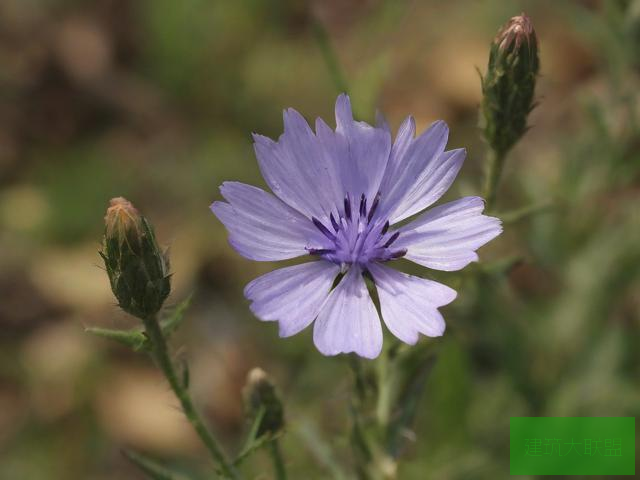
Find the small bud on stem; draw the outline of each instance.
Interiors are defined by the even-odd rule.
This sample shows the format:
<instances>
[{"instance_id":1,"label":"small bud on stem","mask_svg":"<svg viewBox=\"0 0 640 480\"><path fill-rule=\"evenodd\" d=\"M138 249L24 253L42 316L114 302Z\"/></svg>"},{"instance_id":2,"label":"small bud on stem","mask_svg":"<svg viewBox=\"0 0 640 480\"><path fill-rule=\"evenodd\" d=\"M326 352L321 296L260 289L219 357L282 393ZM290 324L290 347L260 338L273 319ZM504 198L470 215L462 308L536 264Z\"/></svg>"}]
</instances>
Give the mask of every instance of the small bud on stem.
<instances>
[{"instance_id":1,"label":"small bud on stem","mask_svg":"<svg viewBox=\"0 0 640 480\"><path fill-rule=\"evenodd\" d=\"M259 368L254 368L249 372L246 384L243 391L245 407L248 417L253 421L262 408L264 413L257 432L257 438L267 434L273 435L278 433L284 428L284 420L283 407L274 385L265 371Z\"/></svg>"},{"instance_id":2,"label":"small bud on stem","mask_svg":"<svg viewBox=\"0 0 640 480\"><path fill-rule=\"evenodd\" d=\"M105 218L105 233L101 254L110 280L112 290L123 310L141 319L155 315L160 309L170 292L169 260L165 253L161 251L156 241L152 226L148 222L126 199L119 197L111 200Z\"/></svg>"},{"instance_id":3,"label":"small bud on stem","mask_svg":"<svg viewBox=\"0 0 640 480\"><path fill-rule=\"evenodd\" d=\"M536 79L539 69L539 65L536 34L529 18L525 14L511 18L502 28L492 43L487 73L482 80L483 97L482 112L484 119L484 136L491 147L500 154L506 153L526 131L528 114L532 111Z\"/></svg>"},{"instance_id":4,"label":"small bud on stem","mask_svg":"<svg viewBox=\"0 0 640 480\"><path fill-rule=\"evenodd\" d=\"M179 375L170 356L167 338L182 320L188 301L180 305L171 317L164 322L159 321L158 314L170 292L169 260L165 252L161 251L156 241L152 226L126 199L119 197L111 200L105 218L105 232L101 254L110 280L112 290L123 310L142 320L145 332L90 329L92 333L116 340L137 350L144 349L152 355L179 401L185 415L217 464L223 477L235 480L242 477L228 459L219 442L208 428L194 405L188 390L188 370L183 368L183 374ZM166 475L165 470L139 455L128 456L148 474Z\"/></svg>"},{"instance_id":5,"label":"small bud on stem","mask_svg":"<svg viewBox=\"0 0 640 480\"><path fill-rule=\"evenodd\" d=\"M536 79L539 69L539 64L537 38L531 20L523 14L512 18L500 29L491 46L487 72L482 79L483 100L481 107L481 126L484 137L490 148L485 195L489 209L493 204L497 185L501 173L505 155L526 132L528 115L534 107L534 98Z\"/></svg>"}]
</instances>

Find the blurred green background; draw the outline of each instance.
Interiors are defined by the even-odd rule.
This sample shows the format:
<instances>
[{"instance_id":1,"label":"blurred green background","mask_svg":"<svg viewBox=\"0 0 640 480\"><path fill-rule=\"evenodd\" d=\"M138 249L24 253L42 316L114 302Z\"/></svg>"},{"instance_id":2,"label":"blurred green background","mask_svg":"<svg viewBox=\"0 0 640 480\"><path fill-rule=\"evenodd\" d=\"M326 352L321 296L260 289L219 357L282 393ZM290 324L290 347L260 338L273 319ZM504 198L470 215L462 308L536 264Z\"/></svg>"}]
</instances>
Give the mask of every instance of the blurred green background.
<instances>
[{"instance_id":1,"label":"blurred green background","mask_svg":"<svg viewBox=\"0 0 640 480\"><path fill-rule=\"evenodd\" d=\"M249 133L281 134L281 110L292 105L310 120L319 115L330 121L337 91L314 33L314 22L323 25L342 65L358 115L370 121L379 107L395 129L406 114L414 114L420 131L437 118L446 120L451 127L450 148L467 147L467 162L447 198L480 192L484 150L477 127L480 84L477 69L485 70L489 44L501 24L523 10L532 17L541 45L541 72L531 130L510 155L498 198L499 213L552 203L552 208L529 215L504 214L505 233L480 252L481 262L459 273L439 274L435 277L459 291L458 301L443 310L449 326L444 338L423 340L439 352L412 432L408 432L399 473L401 479L507 479L509 416L635 416L640 413L640 139L640 0L439 1L341 0L306 2L291 0L1 0L0 5L0 480L142 479L120 453L121 446L133 447L188 469L204 453L159 373L147 358L84 334L83 326L128 327L133 322L116 308L97 253L109 198L125 195L155 224L159 240L171 247L175 303L195 291L187 322L173 342L176 356L191 362L193 394L230 449L236 448L246 427L239 398L247 371L257 365L272 373L285 399L289 427L282 444L292 479L334 479L333 461L349 466L347 403L352 382L345 357L323 358L312 345L310 329L292 339L279 340L276 326L253 319L241 292L246 282L275 266L245 261L228 246L224 229L208 209L222 181L231 179L262 185ZM246 471L261 479L272 478L268 458L259 453ZM333 447L333 460L323 453Z\"/></svg>"}]
</instances>

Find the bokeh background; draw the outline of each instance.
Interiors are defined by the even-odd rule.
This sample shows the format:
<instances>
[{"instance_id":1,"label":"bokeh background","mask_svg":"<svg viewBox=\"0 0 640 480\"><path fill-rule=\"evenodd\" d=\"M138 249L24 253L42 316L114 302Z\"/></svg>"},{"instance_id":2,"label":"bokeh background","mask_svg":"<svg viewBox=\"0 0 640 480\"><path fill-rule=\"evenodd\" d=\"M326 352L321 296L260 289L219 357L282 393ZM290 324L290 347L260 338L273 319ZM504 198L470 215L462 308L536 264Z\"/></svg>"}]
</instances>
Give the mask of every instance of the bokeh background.
<instances>
[{"instance_id":1,"label":"bokeh background","mask_svg":"<svg viewBox=\"0 0 640 480\"><path fill-rule=\"evenodd\" d=\"M278 338L276 325L257 322L241 293L247 281L275 266L244 261L228 246L223 228L208 209L222 180L234 179L263 186L253 154L250 132L280 135L282 108L293 106L310 119L320 115L331 121L337 89L316 34L318 23L324 27L345 76L358 116L369 121L380 107L395 130L404 116L413 113L420 130L439 118L451 126L450 146L468 148L466 165L447 198L480 192L485 149L477 127L480 86L478 71L486 67L489 43L502 23L524 10L532 17L540 41L541 69L531 130L511 153L497 200L505 222L505 234L480 251L481 261L460 273L432 275L459 290L458 300L443 310L449 326L444 338L425 341L438 351L400 467L400 479L495 479L508 477L508 428L510 415L634 416L640 413L640 108L640 0L437 1L333 0L320 2L249 0L1 0L0 5L0 480L142 479L121 454L121 447L133 447L189 470L204 454L161 376L146 357L84 334L84 326L128 327L135 324L116 308L97 254L109 198L122 195L130 199L155 224L160 241L171 247L175 304L193 291L194 300L185 325L173 341L175 356L190 361L193 394L231 451L238 447L245 425L240 398L247 370L258 365L271 372L285 398L288 426L283 445L292 479L337 478L337 463L349 473L348 404L351 380L346 358L323 358L312 346L310 330L287 341ZM272 478L268 459L261 453L245 469L259 479Z\"/></svg>"}]
</instances>

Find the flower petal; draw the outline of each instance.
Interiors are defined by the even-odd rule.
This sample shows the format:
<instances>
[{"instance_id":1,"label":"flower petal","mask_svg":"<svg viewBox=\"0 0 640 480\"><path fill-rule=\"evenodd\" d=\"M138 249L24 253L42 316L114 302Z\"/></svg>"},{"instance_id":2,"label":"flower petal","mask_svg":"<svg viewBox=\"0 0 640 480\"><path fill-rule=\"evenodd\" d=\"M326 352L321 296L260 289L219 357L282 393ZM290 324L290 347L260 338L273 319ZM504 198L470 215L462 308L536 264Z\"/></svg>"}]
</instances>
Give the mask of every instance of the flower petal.
<instances>
[{"instance_id":1,"label":"flower petal","mask_svg":"<svg viewBox=\"0 0 640 480\"><path fill-rule=\"evenodd\" d=\"M358 199L363 193L370 205L378 192L387 164L391 147L391 135L385 128L376 128L364 122L354 121L349 97L341 93L336 102L335 112L336 120L336 132L326 128L315 128L318 137L329 157L335 159L344 191L349 193L353 199Z\"/></svg>"},{"instance_id":2,"label":"flower petal","mask_svg":"<svg viewBox=\"0 0 640 480\"><path fill-rule=\"evenodd\" d=\"M257 317L265 321L279 321L280 337L286 337L295 335L310 325L317 316L339 271L339 267L334 264L321 260L279 269L266 274L254 280L247 285L244 291L245 297L252 301L250 308Z\"/></svg>"},{"instance_id":3,"label":"flower petal","mask_svg":"<svg viewBox=\"0 0 640 480\"><path fill-rule=\"evenodd\" d=\"M339 214L342 205L347 192L347 188L343 179L348 173L348 154L346 153L347 145L345 140L334 132L320 117L316 118L315 127L316 135L325 160L324 168L325 170L323 174L327 177L327 182L331 184L331 188L326 191L331 192L332 196L331 206L335 206L334 213Z\"/></svg>"},{"instance_id":4,"label":"flower petal","mask_svg":"<svg viewBox=\"0 0 640 480\"><path fill-rule=\"evenodd\" d=\"M395 223L409 216L405 212L410 209L415 213L425 208L437 200L444 192L431 194L431 190L437 188L439 192L442 187L438 181L444 174L443 169L447 171L451 155L442 155L446 146L449 131L445 122L441 121L436 122L417 138L413 138L415 131L415 121L410 117L403 122L398 132L387 170L382 182L381 193L384 203L380 215L389 218L391 223ZM450 185L458 169L448 183L444 182L445 191Z\"/></svg>"},{"instance_id":5,"label":"flower petal","mask_svg":"<svg viewBox=\"0 0 640 480\"><path fill-rule=\"evenodd\" d=\"M390 216L390 223L397 223L415 214L420 212L433 204L443 196L449 188L455 179L464 161L466 154L466 149L457 149L443 152L439 155L436 160L430 163L414 185L412 189L407 192Z\"/></svg>"},{"instance_id":6,"label":"flower petal","mask_svg":"<svg viewBox=\"0 0 640 480\"><path fill-rule=\"evenodd\" d=\"M325 304L322 308L314 325L314 342L319 351L325 355L333 355L352 352L366 358L374 358L379 355L382 347L382 329L377 312L369 294L360 267L352 266L338 285L330 294Z\"/></svg>"},{"instance_id":7,"label":"flower petal","mask_svg":"<svg viewBox=\"0 0 640 480\"><path fill-rule=\"evenodd\" d=\"M376 110L376 125L375 123L376 128L382 129L388 132L391 137L391 132L390 127L384 115L380 110Z\"/></svg>"},{"instance_id":8,"label":"flower petal","mask_svg":"<svg viewBox=\"0 0 640 480\"><path fill-rule=\"evenodd\" d=\"M401 124L396 135L391 151L389 160L382 183L380 188L381 192L390 192L392 185L397 182L403 167L402 162L409 147L414 140L416 127L414 117L408 116Z\"/></svg>"},{"instance_id":9,"label":"flower petal","mask_svg":"<svg viewBox=\"0 0 640 480\"><path fill-rule=\"evenodd\" d=\"M339 182L326 171L334 169L334 161L327 156L318 139L302 116L293 109L284 110L284 132L276 142L261 135L254 134L254 148L263 177L273 192L283 201L308 217L327 218L335 203L333 193Z\"/></svg>"},{"instance_id":10,"label":"flower petal","mask_svg":"<svg viewBox=\"0 0 640 480\"><path fill-rule=\"evenodd\" d=\"M481 215L484 208L484 201L479 197L466 197L437 207L430 210L400 229L401 233L398 239L394 244L396 248L407 248L406 258L427 267L439 270L452 271L461 269L470 263L478 260L476 250L502 232L501 221L497 218Z\"/></svg>"},{"instance_id":11,"label":"flower petal","mask_svg":"<svg viewBox=\"0 0 640 480\"><path fill-rule=\"evenodd\" d=\"M373 264L368 268L374 279L380 300L382 315L384 321L390 331L399 339L408 344L415 344L419 337L419 333L433 337L442 335L445 329L444 320L437 308L453 301L457 295L455 290L439 283L400 272L379 264Z\"/></svg>"},{"instance_id":12,"label":"flower petal","mask_svg":"<svg viewBox=\"0 0 640 480\"><path fill-rule=\"evenodd\" d=\"M236 182L224 182L220 189L227 202L214 202L211 208L214 213L226 227L229 232L229 242L240 254L250 259L260 261L269 261L286 259L308 254L308 248L326 248L326 243L311 221L270 194L256 187Z\"/></svg>"}]
</instances>

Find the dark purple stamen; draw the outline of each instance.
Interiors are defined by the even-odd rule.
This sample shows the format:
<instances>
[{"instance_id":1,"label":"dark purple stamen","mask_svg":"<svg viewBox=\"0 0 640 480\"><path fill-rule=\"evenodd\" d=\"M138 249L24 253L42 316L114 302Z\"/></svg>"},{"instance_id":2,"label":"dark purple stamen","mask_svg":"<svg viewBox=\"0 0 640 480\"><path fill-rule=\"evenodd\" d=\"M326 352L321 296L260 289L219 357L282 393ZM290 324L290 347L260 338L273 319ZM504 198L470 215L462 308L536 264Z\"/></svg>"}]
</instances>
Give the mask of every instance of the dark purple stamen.
<instances>
[{"instance_id":1,"label":"dark purple stamen","mask_svg":"<svg viewBox=\"0 0 640 480\"><path fill-rule=\"evenodd\" d=\"M400 233L399 231L396 231L387 241L384 245L384 248L387 248L399 237Z\"/></svg>"},{"instance_id":2,"label":"dark purple stamen","mask_svg":"<svg viewBox=\"0 0 640 480\"><path fill-rule=\"evenodd\" d=\"M371 220L378 206L380 198L380 193L378 192L375 197L368 215L367 220L369 222L371 222Z\"/></svg>"},{"instance_id":3,"label":"dark purple stamen","mask_svg":"<svg viewBox=\"0 0 640 480\"><path fill-rule=\"evenodd\" d=\"M366 205L367 201L365 196L363 193L361 196L360 206L359 209L359 213L361 217L364 217L366 213Z\"/></svg>"},{"instance_id":4,"label":"dark purple stamen","mask_svg":"<svg viewBox=\"0 0 640 480\"><path fill-rule=\"evenodd\" d=\"M307 248L307 251L312 255L321 255L335 252L335 250L331 249L321 249Z\"/></svg>"},{"instance_id":5,"label":"dark purple stamen","mask_svg":"<svg viewBox=\"0 0 640 480\"><path fill-rule=\"evenodd\" d=\"M336 232L337 233L340 229L340 228L335 219L332 213L330 215L330 220L333 227Z\"/></svg>"},{"instance_id":6,"label":"dark purple stamen","mask_svg":"<svg viewBox=\"0 0 640 480\"><path fill-rule=\"evenodd\" d=\"M390 254L390 259L394 259L403 257L407 253L407 249L400 249Z\"/></svg>"},{"instance_id":7,"label":"dark purple stamen","mask_svg":"<svg viewBox=\"0 0 640 480\"><path fill-rule=\"evenodd\" d=\"M333 241L335 241L335 235L330 232L317 218L313 217L312 216L312 221L317 228L328 238Z\"/></svg>"},{"instance_id":8,"label":"dark purple stamen","mask_svg":"<svg viewBox=\"0 0 640 480\"><path fill-rule=\"evenodd\" d=\"M408 249L397 247L393 249L389 248L400 237L401 229L390 231L390 221L376 216L381 202L381 195L379 191L371 200L363 193L359 195L358 210L356 217L355 202L352 210L352 194L346 193L344 200L344 212L337 209L329 212L329 216L321 221L318 217L311 217L313 224L331 243L325 246L325 242L321 243L318 248L305 248L310 255L319 256L325 260L341 266L354 264L358 264L364 268L372 262L385 262L404 257ZM366 207L370 200L370 208ZM354 202L358 197L354 196Z\"/></svg>"},{"instance_id":9,"label":"dark purple stamen","mask_svg":"<svg viewBox=\"0 0 640 480\"><path fill-rule=\"evenodd\" d=\"M351 218L351 207L349 195L348 194L345 196L344 203L345 217L350 220Z\"/></svg>"}]
</instances>

